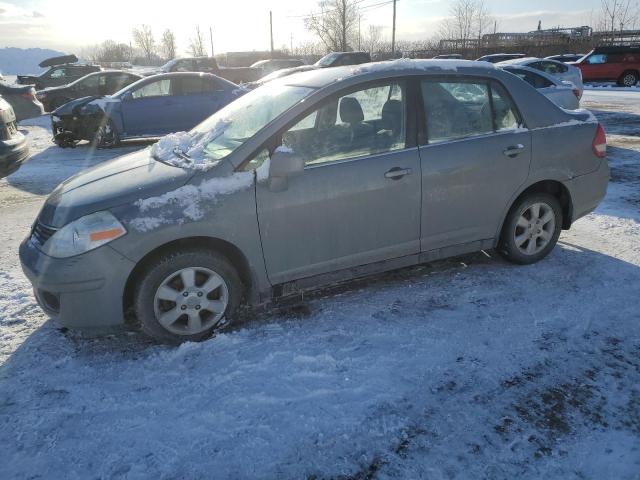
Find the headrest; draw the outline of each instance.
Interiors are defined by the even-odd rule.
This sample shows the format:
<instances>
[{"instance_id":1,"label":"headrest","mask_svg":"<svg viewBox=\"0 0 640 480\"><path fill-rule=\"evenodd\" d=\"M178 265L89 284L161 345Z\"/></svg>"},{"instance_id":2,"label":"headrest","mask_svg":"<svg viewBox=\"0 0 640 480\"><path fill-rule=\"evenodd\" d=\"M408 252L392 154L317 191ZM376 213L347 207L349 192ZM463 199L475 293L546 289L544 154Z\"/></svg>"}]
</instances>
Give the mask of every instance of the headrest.
<instances>
[{"instance_id":1,"label":"headrest","mask_svg":"<svg viewBox=\"0 0 640 480\"><path fill-rule=\"evenodd\" d=\"M387 100L384 105L382 111L382 125L385 130L390 130L396 132L400 131L402 126L402 114L403 114L401 101L397 100Z\"/></svg>"},{"instance_id":2,"label":"headrest","mask_svg":"<svg viewBox=\"0 0 640 480\"><path fill-rule=\"evenodd\" d=\"M340 102L340 117L343 122L351 124L356 123L362 122L364 120L364 116L363 111L360 104L356 98L350 97L343 97Z\"/></svg>"}]
</instances>

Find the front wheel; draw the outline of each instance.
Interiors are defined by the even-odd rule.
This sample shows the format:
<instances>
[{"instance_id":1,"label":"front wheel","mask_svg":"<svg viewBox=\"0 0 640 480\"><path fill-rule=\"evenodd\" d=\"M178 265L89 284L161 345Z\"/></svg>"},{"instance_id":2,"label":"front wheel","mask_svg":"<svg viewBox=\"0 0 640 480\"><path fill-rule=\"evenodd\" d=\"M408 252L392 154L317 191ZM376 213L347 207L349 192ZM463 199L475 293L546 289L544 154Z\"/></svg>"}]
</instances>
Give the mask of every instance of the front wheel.
<instances>
[{"instance_id":1,"label":"front wheel","mask_svg":"<svg viewBox=\"0 0 640 480\"><path fill-rule=\"evenodd\" d=\"M498 248L499 252L509 261L520 264L532 264L544 258L555 246L561 232L562 222L562 210L558 200L553 195L545 193L528 194L512 207L505 221Z\"/></svg>"},{"instance_id":2,"label":"front wheel","mask_svg":"<svg viewBox=\"0 0 640 480\"><path fill-rule=\"evenodd\" d=\"M243 295L243 285L235 268L225 257L215 252L202 249L180 251L162 256L147 269L142 276L134 293L134 310L144 332L158 341L176 344L188 341L202 341L229 325L237 312Z\"/></svg>"},{"instance_id":3,"label":"front wheel","mask_svg":"<svg viewBox=\"0 0 640 480\"><path fill-rule=\"evenodd\" d=\"M120 141L118 133L111 119L103 119L99 125L96 131L94 138L94 144L99 148L110 148L118 146Z\"/></svg>"}]
</instances>

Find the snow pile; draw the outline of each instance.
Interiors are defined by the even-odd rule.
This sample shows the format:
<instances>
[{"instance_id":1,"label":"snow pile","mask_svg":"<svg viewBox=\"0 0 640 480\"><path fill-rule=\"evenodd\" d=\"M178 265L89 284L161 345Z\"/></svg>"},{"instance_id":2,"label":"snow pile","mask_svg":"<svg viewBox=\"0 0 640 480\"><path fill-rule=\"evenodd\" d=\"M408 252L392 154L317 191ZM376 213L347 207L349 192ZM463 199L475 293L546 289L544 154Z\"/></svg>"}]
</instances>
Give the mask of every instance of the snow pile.
<instances>
[{"instance_id":1,"label":"snow pile","mask_svg":"<svg viewBox=\"0 0 640 480\"><path fill-rule=\"evenodd\" d=\"M401 58L399 59L365 64L356 67L351 70L352 75L383 71L406 70L416 69L421 70L433 70L456 71L460 68L468 68L472 67L486 69L496 69L495 65L487 62L481 62L465 60L445 59L428 60Z\"/></svg>"},{"instance_id":2,"label":"snow pile","mask_svg":"<svg viewBox=\"0 0 640 480\"><path fill-rule=\"evenodd\" d=\"M210 131L206 132L179 132L168 135L160 139L157 143L152 146L151 151L152 156L166 163L182 168L190 168L196 170L207 170L218 163L220 161L208 159L204 153L205 147L224 132L231 122L226 120L220 120Z\"/></svg>"},{"instance_id":3,"label":"snow pile","mask_svg":"<svg viewBox=\"0 0 640 480\"><path fill-rule=\"evenodd\" d=\"M164 224L173 223L183 223L185 219L196 221L202 219L204 215L202 204L212 205L217 202L219 196L226 195L248 188L253 184L254 171L247 172L237 172L225 177L216 177L205 180L200 185L186 185L162 195L139 200L135 204L141 213L157 212L157 216L138 217L129 223L137 230L143 232L155 229ZM182 217L176 219L175 214L166 212L165 208L169 206L180 208Z\"/></svg>"}]
</instances>

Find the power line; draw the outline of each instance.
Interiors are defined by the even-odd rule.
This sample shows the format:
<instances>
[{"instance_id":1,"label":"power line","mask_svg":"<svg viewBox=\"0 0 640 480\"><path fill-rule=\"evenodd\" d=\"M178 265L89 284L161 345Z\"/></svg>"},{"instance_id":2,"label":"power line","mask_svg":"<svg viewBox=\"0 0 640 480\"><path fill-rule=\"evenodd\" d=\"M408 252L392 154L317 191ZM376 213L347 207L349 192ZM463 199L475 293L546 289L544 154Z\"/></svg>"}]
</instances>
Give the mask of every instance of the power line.
<instances>
[{"instance_id":1,"label":"power line","mask_svg":"<svg viewBox=\"0 0 640 480\"><path fill-rule=\"evenodd\" d=\"M332 13L339 10L337 9L330 9L332 10L327 10L317 13L313 13L301 15L289 15L284 18L306 18L314 16L314 15ZM366 5L359 7L360 10L364 10L378 7L389 4L394 3L394 0L387 0L382 2ZM357 5L367 0L356 0L354 3Z\"/></svg>"}]
</instances>

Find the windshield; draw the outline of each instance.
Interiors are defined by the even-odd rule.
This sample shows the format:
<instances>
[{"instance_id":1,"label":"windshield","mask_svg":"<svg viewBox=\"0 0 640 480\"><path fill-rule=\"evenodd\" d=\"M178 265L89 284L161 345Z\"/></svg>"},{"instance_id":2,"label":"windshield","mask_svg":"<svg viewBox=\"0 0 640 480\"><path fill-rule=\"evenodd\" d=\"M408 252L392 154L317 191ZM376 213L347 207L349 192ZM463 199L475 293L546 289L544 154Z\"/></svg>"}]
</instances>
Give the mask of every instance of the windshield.
<instances>
[{"instance_id":1,"label":"windshield","mask_svg":"<svg viewBox=\"0 0 640 480\"><path fill-rule=\"evenodd\" d=\"M210 117L187 133L176 134L165 137L153 147L152 154L157 159L178 166L205 169L233 152L274 119L310 94L314 89L306 87L285 85L280 82L273 82L257 88L234 101Z\"/></svg>"},{"instance_id":2,"label":"windshield","mask_svg":"<svg viewBox=\"0 0 640 480\"><path fill-rule=\"evenodd\" d=\"M323 67L327 67L331 65L340 54L335 52L326 55L316 62L315 65Z\"/></svg>"}]
</instances>

